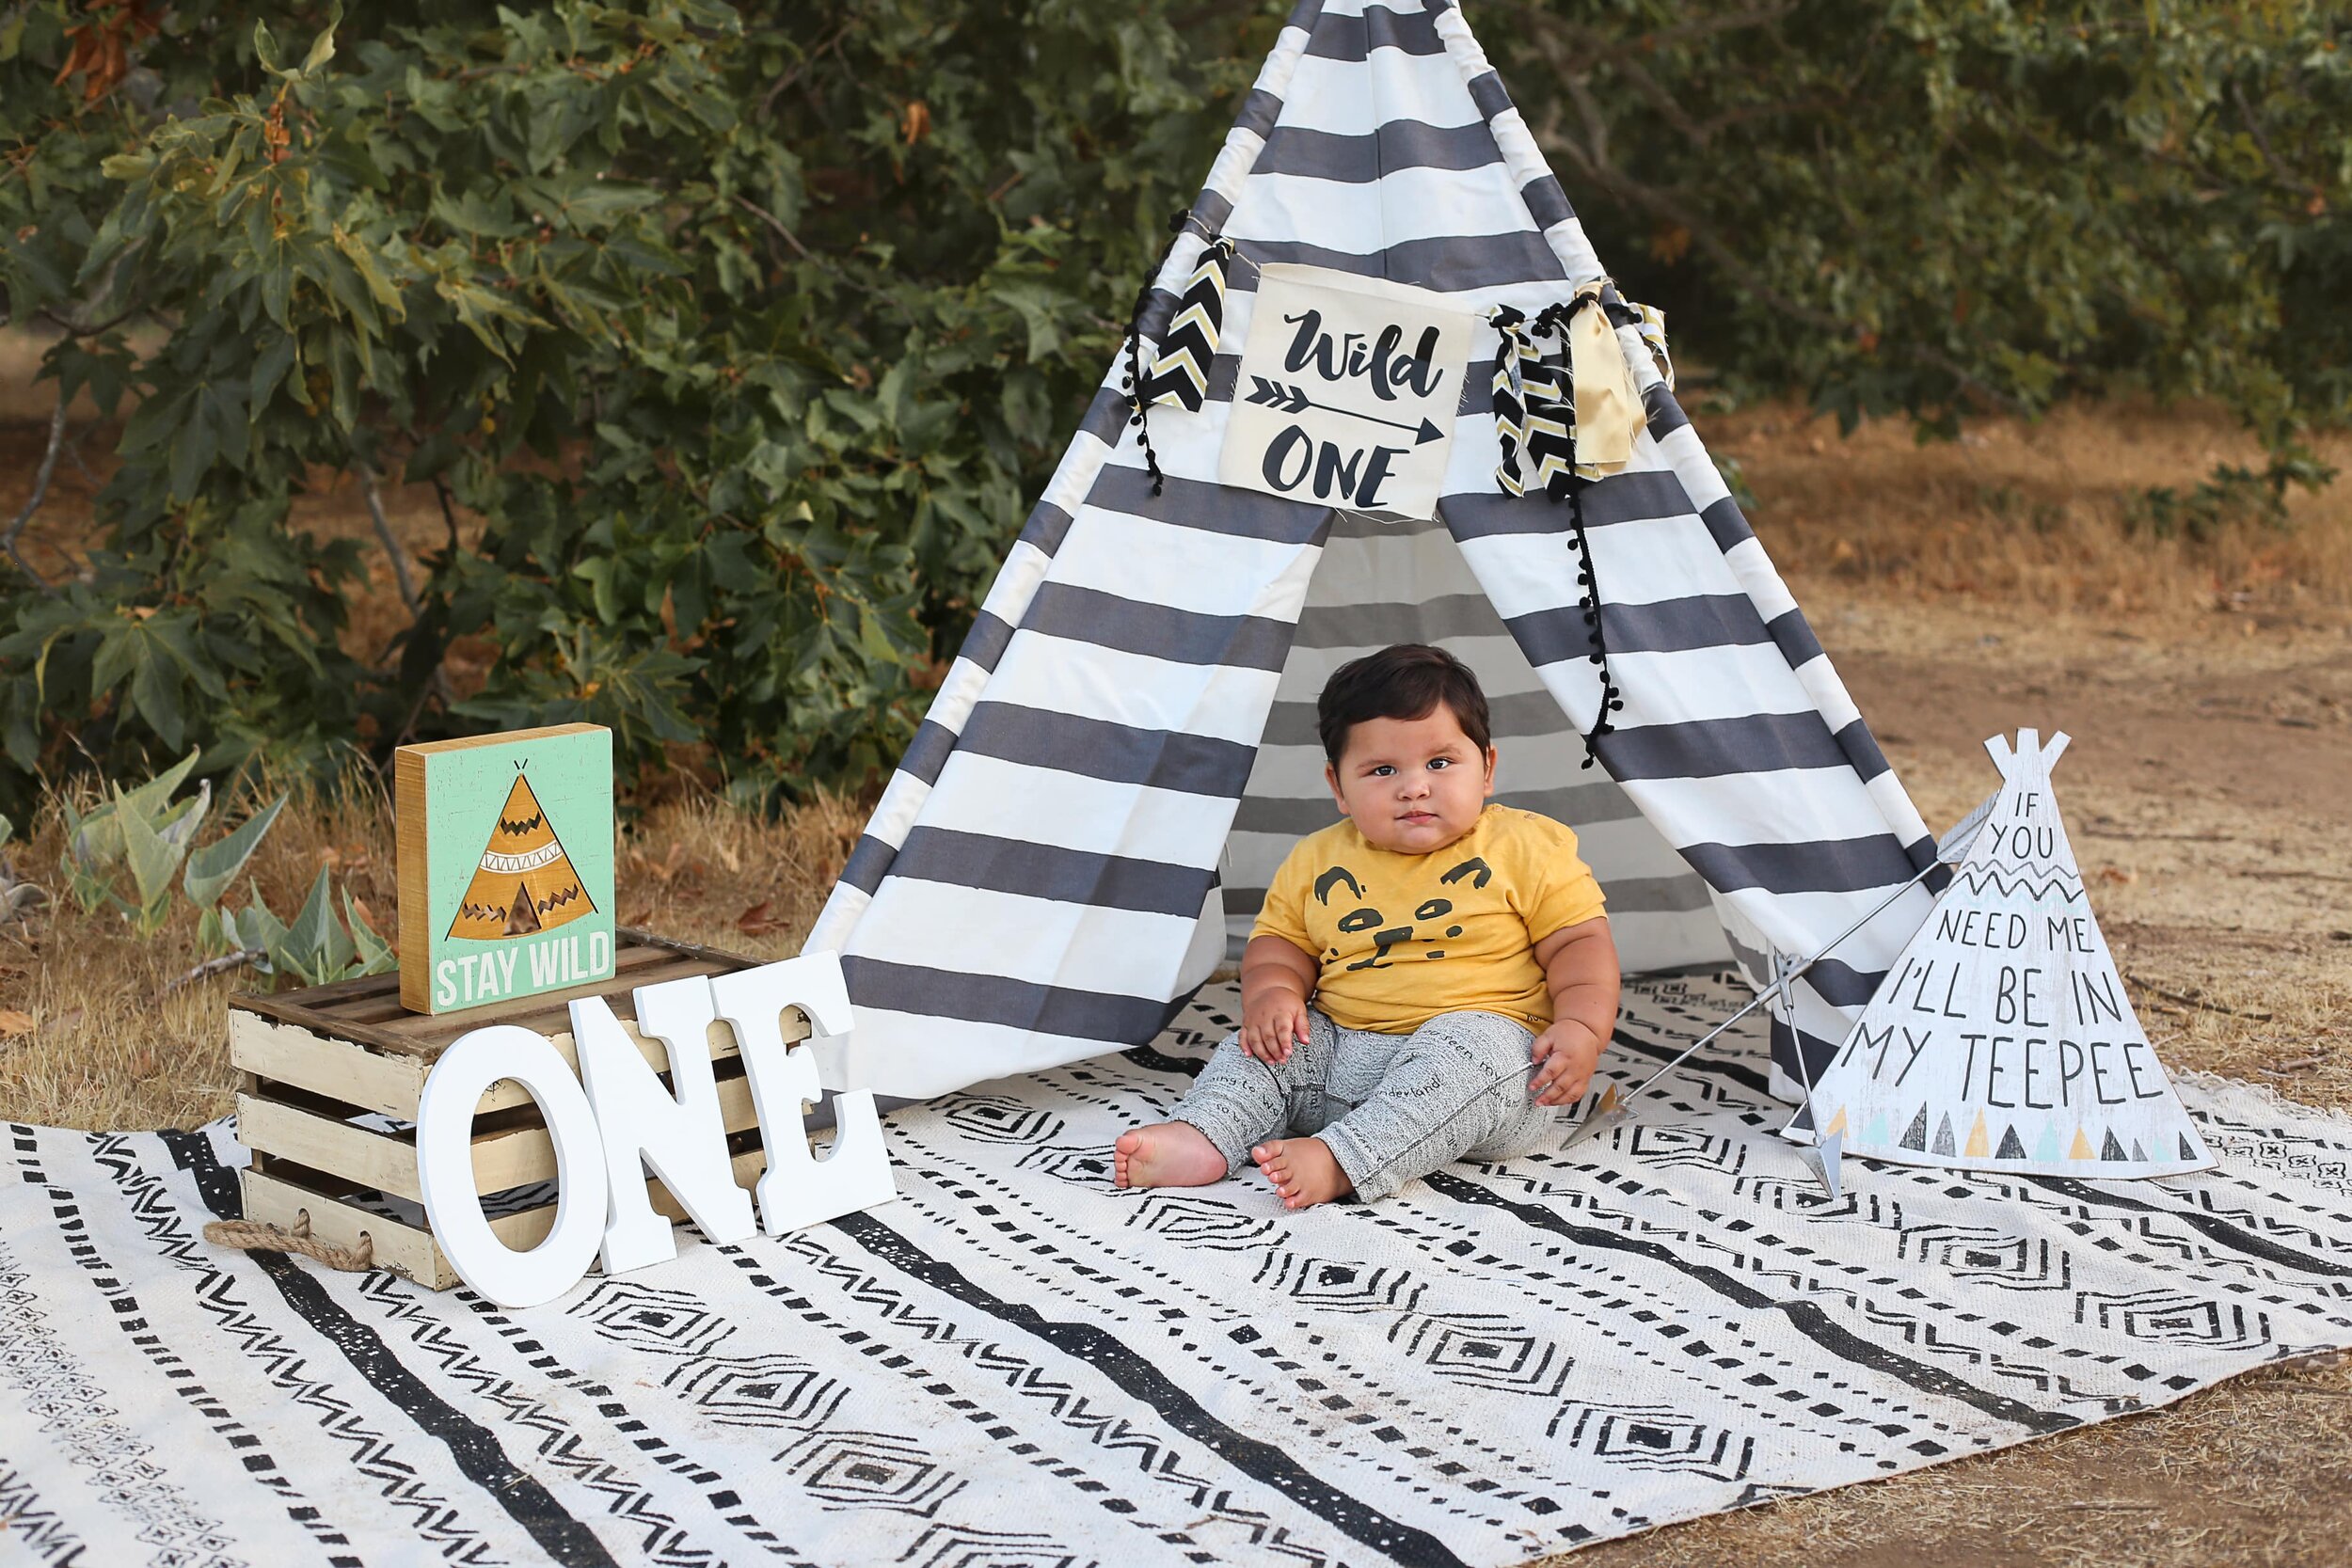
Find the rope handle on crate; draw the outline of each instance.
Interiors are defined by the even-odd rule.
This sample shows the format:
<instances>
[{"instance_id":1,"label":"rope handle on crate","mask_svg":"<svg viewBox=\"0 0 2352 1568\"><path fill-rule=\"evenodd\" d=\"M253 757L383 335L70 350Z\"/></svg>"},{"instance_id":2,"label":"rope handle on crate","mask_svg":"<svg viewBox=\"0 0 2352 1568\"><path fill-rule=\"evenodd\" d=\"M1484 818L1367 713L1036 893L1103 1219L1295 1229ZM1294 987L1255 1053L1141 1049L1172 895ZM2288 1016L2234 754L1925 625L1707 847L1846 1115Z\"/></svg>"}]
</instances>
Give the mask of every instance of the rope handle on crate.
<instances>
[{"instance_id":1,"label":"rope handle on crate","mask_svg":"<svg viewBox=\"0 0 2352 1568\"><path fill-rule=\"evenodd\" d=\"M213 1244L241 1250L262 1250L298 1253L337 1271L364 1273L373 1267L372 1235L362 1230L358 1246L347 1250L312 1238L308 1210L300 1212L294 1227L290 1230L269 1223L243 1220L208 1222L203 1228L203 1238Z\"/></svg>"}]
</instances>

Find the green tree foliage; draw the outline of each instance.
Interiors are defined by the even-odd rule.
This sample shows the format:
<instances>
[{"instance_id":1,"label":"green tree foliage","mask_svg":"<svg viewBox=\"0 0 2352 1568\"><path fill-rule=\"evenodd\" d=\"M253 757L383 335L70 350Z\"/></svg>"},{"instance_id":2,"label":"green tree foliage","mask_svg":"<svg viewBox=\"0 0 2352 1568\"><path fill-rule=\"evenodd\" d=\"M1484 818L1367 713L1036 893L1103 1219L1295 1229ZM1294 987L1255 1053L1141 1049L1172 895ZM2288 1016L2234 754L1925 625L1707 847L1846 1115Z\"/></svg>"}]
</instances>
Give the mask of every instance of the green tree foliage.
<instances>
[{"instance_id":1,"label":"green tree foliage","mask_svg":"<svg viewBox=\"0 0 2352 1568\"><path fill-rule=\"evenodd\" d=\"M0 569L0 806L20 801L39 769L202 751L207 773L252 760L324 769L341 749L509 724L590 718L614 726L632 765L700 743L745 794L869 777L893 755L1112 352L1171 211L1187 204L1289 6L1269 0L671 0L504 8L469 0L244 7L201 0L0 0L0 311L61 333L45 373L121 419L119 458L79 571L43 581L20 559ZM2319 5L2026 5L1472 0L1468 9L1627 292L1674 308L1683 344L1737 390L1798 388L1842 416L1902 409L1943 430L1966 413L2125 385L2223 401L2278 453L2267 483L2306 473L2297 437L2352 407L2345 297L2352 151L2340 10ZM298 498L334 482L430 483L451 525L392 646L355 647L346 620L364 556L294 526ZM485 688L454 702L442 660L460 637L499 649Z\"/></svg>"},{"instance_id":2,"label":"green tree foliage","mask_svg":"<svg viewBox=\"0 0 2352 1568\"><path fill-rule=\"evenodd\" d=\"M1125 303L1217 142L1275 23L1238 8L1198 51L1164 14L1082 3L940 8L923 0L729 8L683 0L640 7L374 3L351 13L199 4L18 5L0 26L0 273L13 318L66 327L47 371L124 416L119 467L99 500L105 535L72 579L8 582L0 659L0 735L16 784L73 744L105 760L202 744L209 769L254 757L318 767L340 746L534 721L602 721L641 765L668 743L707 742L745 787L871 774L912 732L922 692L1123 331ZM453 526L396 647L354 650L343 631L359 553L289 526L295 498L337 475L435 484ZM501 652L484 690L450 705L437 673L451 638L486 636ZM457 544L466 516L487 523L477 549Z\"/></svg>"},{"instance_id":3,"label":"green tree foliage","mask_svg":"<svg viewBox=\"0 0 2352 1568\"><path fill-rule=\"evenodd\" d=\"M2012 0L1734 0L1696 6L1656 0L1581 5L1489 0L1477 6L1483 40L1626 289L1697 325L1705 358L1747 390L1800 388L1850 423L1864 415L1907 411L1945 433L1971 407L2036 413L2059 397L2126 389L2217 402L2244 419L2275 455L2273 481L2317 478L2298 438L2352 414L2352 15L2335 0L2016 2Z\"/></svg>"}]
</instances>

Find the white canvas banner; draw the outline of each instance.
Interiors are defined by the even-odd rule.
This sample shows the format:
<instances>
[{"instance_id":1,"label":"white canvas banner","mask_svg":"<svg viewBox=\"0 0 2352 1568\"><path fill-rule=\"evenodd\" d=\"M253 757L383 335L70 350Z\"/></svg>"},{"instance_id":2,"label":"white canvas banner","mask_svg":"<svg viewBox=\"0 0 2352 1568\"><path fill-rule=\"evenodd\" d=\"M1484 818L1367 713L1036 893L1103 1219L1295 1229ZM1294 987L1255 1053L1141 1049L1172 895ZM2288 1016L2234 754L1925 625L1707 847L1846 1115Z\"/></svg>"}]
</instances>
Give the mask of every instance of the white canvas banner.
<instances>
[{"instance_id":1,"label":"white canvas banner","mask_svg":"<svg viewBox=\"0 0 2352 1568\"><path fill-rule=\"evenodd\" d=\"M1882 1160L2008 1172L2110 1178L2170 1175L2214 1164L2148 1040L2093 913L2050 786L2050 768L2068 742L2061 732L2044 748L2034 730L2021 730L2014 752L1999 738L1987 742L2005 784L1952 882L1894 966L1813 1093L1815 1117L1824 1138L1843 1132L1845 1152Z\"/></svg>"},{"instance_id":2,"label":"white canvas banner","mask_svg":"<svg viewBox=\"0 0 2352 1568\"><path fill-rule=\"evenodd\" d=\"M1435 515L1471 346L1475 319L1427 290L1301 265L1279 263L1263 266L1220 456L1218 479L1229 485L1395 518L1423 519Z\"/></svg>"}]
</instances>

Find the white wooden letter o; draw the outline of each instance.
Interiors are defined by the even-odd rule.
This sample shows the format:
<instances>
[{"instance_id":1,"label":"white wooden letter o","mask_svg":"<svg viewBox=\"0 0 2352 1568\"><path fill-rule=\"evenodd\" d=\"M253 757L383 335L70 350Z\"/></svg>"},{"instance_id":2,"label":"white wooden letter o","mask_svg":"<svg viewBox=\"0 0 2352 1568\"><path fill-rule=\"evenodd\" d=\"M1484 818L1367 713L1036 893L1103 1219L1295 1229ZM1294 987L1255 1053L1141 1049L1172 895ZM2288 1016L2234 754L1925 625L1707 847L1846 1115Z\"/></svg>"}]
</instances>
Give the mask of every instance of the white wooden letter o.
<instances>
[{"instance_id":1,"label":"white wooden letter o","mask_svg":"<svg viewBox=\"0 0 2352 1568\"><path fill-rule=\"evenodd\" d=\"M556 1299L579 1281L597 1254L608 1212L605 1162L597 1121L579 1080L547 1037L519 1025L501 1024L473 1030L444 1051L429 1075L419 1101L416 1146L421 1200L437 1242L465 1284L503 1307L528 1307ZM540 1245L522 1252L508 1247L491 1229L475 1185L471 1140L474 1111L489 1086L505 1079L519 1083L535 1101L553 1142L558 1172L558 1207L552 1228Z\"/></svg>"}]
</instances>

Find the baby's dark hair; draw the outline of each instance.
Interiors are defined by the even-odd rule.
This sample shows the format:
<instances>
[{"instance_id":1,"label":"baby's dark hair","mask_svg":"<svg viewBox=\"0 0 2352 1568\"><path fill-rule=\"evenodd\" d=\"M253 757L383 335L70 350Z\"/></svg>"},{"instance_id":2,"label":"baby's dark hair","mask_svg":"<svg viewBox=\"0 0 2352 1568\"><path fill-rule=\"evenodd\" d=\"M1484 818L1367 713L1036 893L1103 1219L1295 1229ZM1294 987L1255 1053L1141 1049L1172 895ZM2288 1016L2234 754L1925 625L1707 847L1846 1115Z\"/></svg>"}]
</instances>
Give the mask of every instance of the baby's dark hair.
<instances>
[{"instance_id":1,"label":"baby's dark hair","mask_svg":"<svg viewBox=\"0 0 2352 1568\"><path fill-rule=\"evenodd\" d=\"M1440 703L1450 708L1467 737L1483 752L1490 745L1489 705L1472 671L1442 648L1422 644L1396 644L1344 664L1328 678L1318 702L1318 730L1328 760L1336 767L1354 725L1374 719L1419 720L1433 712Z\"/></svg>"}]
</instances>

